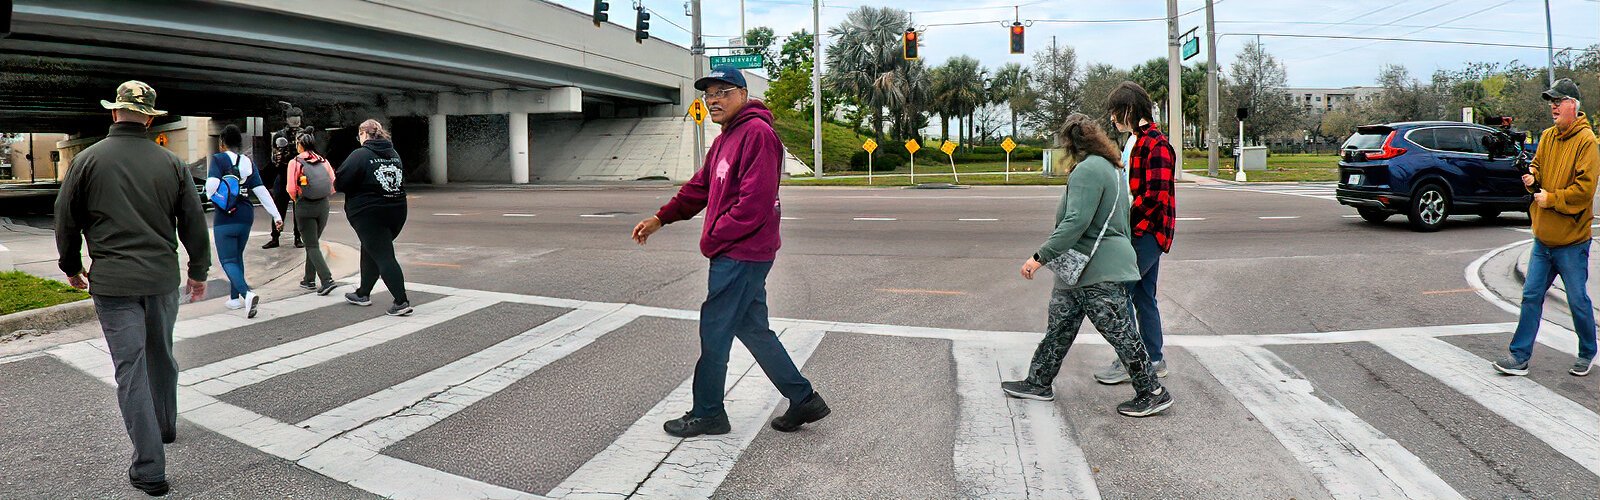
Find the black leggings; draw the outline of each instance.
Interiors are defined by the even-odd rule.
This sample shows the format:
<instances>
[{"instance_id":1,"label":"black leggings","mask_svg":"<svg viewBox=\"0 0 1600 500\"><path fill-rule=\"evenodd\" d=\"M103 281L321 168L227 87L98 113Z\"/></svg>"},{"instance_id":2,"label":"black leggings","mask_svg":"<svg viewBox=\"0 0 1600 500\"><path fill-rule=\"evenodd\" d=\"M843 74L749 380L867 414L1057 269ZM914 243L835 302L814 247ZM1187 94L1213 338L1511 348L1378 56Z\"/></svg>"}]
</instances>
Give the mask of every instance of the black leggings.
<instances>
[{"instance_id":1,"label":"black leggings","mask_svg":"<svg viewBox=\"0 0 1600 500\"><path fill-rule=\"evenodd\" d=\"M360 241L360 284L355 293L362 296L369 296L380 277L390 291L396 304L408 302L404 286L404 277L402 269L396 258L394 241L400 233L406 221L407 211L405 206L392 207L374 207L363 210L361 214L347 217Z\"/></svg>"}]
</instances>

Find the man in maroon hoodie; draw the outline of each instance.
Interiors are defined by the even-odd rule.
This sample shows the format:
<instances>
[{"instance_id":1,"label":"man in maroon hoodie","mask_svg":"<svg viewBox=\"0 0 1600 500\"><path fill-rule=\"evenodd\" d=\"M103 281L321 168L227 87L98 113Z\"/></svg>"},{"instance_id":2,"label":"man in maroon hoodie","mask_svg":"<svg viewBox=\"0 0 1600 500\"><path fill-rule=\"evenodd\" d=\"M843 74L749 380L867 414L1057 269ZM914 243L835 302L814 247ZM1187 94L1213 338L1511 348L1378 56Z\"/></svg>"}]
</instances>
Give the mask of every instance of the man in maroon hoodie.
<instances>
[{"instance_id":1,"label":"man in maroon hoodie","mask_svg":"<svg viewBox=\"0 0 1600 500\"><path fill-rule=\"evenodd\" d=\"M694 407L682 417L663 424L669 435L686 438L704 434L719 435L732 431L723 404L728 359L735 336L750 351L767 376L790 403L788 410L770 423L778 431L789 432L828 416L830 409L797 367L769 325L765 283L780 245L779 227L781 206L777 195L783 160L783 147L771 124L774 117L761 101L750 100L742 72L731 66L717 66L707 77L696 81L695 88L704 92L711 119L723 127L722 133L712 142L704 165L656 215L637 224L631 236L640 246L665 224L690 219L703 210L707 211L700 244L702 253L710 260L708 295L702 306L700 322L701 353L693 380Z\"/></svg>"}]
</instances>

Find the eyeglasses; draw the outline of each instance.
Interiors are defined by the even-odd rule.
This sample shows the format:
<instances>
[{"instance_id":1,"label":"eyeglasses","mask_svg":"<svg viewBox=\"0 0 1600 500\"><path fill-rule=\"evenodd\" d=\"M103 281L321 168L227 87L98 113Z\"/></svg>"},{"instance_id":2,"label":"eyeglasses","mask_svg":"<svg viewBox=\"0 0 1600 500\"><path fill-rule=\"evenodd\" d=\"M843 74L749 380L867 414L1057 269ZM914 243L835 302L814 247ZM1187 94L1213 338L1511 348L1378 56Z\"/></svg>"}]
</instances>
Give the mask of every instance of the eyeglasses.
<instances>
[{"instance_id":1,"label":"eyeglasses","mask_svg":"<svg viewBox=\"0 0 1600 500\"><path fill-rule=\"evenodd\" d=\"M707 92L702 95L706 100L721 99L730 96L733 92L742 89L736 87L714 92Z\"/></svg>"}]
</instances>

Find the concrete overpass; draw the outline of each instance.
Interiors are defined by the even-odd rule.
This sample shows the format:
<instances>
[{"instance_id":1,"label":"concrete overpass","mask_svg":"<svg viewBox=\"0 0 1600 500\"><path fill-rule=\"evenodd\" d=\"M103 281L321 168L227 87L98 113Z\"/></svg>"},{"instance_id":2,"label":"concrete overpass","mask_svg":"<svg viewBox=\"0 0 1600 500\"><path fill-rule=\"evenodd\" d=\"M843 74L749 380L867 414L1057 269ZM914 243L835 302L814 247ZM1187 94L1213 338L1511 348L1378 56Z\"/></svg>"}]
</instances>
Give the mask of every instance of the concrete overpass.
<instances>
[{"instance_id":1,"label":"concrete overpass","mask_svg":"<svg viewBox=\"0 0 1600 500\"><path fill-rule=\"evenodd\" d=\"M108 114L97 104L122 80L141 79L158 89L161 106L177 115L212 117L214 124L239 123L257 134L283 126L276 102L289 100L307 111L307 123L328 130L331 155L353 148L353 125L373 116L390 121L414 179L528 182L546 167L571 173L570 161L603 159L605 151L570 152L572 141L585 141L586 123L603 124L602 130L619 130L616 120L646 123L653 130L669 129L693 98L691 58L686 48L655 39L636 44L632 29L608 23L595 28L588 14L540 0L477 0L442 3L422 0L176 0L156 2L73 0L16 0L10 36L0 40L0 132L60 132L90 136L102 133ZM659 160L693 162L686 149L618 145L617 162L648 161L626 156L630 151L648 151ZM667 177L681 177L681 164L664 169ZM765 81L756 81L752 93L764 92Z\"/></svg>"}]
</instances>

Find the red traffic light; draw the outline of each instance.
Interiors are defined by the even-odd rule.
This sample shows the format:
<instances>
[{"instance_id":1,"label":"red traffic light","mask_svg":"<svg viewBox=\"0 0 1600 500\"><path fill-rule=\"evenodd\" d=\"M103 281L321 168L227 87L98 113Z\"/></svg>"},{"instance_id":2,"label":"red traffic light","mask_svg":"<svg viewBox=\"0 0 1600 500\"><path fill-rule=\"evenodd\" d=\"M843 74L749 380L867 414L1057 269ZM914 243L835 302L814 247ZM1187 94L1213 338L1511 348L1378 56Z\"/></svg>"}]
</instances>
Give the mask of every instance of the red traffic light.
<instances>
[{"instance_id":1,"label":"red traffic light","mask_svg":"<svg viewBox=\"0 0 1600 500\"><path fill-rule=\"evenodd\" d=\"M919 59L918 48L918 35L914 28L908 28L903 37L902 50L904 59L909 60L914 60Z\"/></svg>"},{"instance_id":2,"label":"red traffic light","mask_svg":"<svg viewBox=\"0 0 1600 500\"><path fill-rule=\"evenodd\" d=\"M1020 22L1014 22L1010 28L1010 54L1023 54L1025 51L1025 38L1024 34L1025 28Z\"/></svg>"},{"instance_id":3,"label":"red traffic light","mask_svg":"<svg viewBox=\"0 0 1600 500\"><path fill-rule=\"evenodd\" d=\"M1024 35L1024 27L1020 25L1012 25L1011 30L1012 34L1017 35Z\"/></svg>"}]
</instances>

